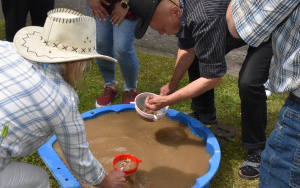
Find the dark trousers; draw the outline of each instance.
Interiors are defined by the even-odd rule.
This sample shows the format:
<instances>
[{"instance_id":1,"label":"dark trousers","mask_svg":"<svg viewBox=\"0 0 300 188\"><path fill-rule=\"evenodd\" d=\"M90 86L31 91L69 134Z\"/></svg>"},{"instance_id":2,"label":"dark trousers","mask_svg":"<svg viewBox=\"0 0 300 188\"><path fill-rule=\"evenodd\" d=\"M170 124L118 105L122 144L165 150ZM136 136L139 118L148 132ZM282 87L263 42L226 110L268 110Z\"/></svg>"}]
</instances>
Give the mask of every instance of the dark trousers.
<instances>
[{"instance_id":1,"label":"dark trousers","mask_svg":"<svg viewBox=\"0 0 300 188\"><path fill-rule=\"evenodd\" d=\"M272 56L272 46L270 40L257 47L249 47L247 55L242 65L239 75L239 90L241 102L242 135L242 144L245 149L264 149L266 138L265 132L267 121L267 116L266 97L264 83L268 80L269 68ZM214 98L214 89L213 89L201 95L192 99L191 108L193 111L200 115L200 121L204 122L216 118L216 112ZM232 37L228 32L226 40L226 47L225 54L236 48L246 45L243 41ZM189 81L191 82L201 77L199 70L199 63L197 57L189 69Z\"/></svg>"},{"instance_id":2,"label":"dark trousers","mask_svg":"<svg viewBox=\"0 0 300 188\"><path fill-rule=\"evenodd\" d=\"M265 93L265 88L264 83L268 80L269 70L271 59L273 54L272 49L271 38L270 40L261 44L258 48L253 47L249 47L247 55L239 74L239 80L238 84L239 88L239 93L241 101L242 139L242 146L246 149L264 149L265 146L266 136L265 132L267 123L267 106L266 101L267 97Z\"/></svg>"},{"instance_id":3,"label":"dark trousers","mask_svg":"<svg viewBox=\"0 0 300 188\"><path fill-rule=\"evenodd\" d=\"M47 17L47 13L48 11L53 9L55 0L1 0L3 13L4 15L5 20L5 24L6 40L12 42L15 34L17 33L17 31L26 26L26 19L29 11L32 22L32 26L43 26Z\"/></svg>"}]
</instances>

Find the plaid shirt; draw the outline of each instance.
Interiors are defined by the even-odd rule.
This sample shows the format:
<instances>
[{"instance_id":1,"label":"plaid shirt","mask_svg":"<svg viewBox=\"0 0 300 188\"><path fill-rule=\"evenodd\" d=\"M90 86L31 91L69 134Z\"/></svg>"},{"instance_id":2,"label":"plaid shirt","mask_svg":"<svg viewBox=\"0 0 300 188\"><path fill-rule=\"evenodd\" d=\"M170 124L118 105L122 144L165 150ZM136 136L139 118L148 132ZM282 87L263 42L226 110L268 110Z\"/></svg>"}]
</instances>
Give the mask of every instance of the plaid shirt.
<instances>
[{"instance_id":1,"label":"plaid shirt","mask_svg":"<svg viewBox=\"0 0 300 188\"><path fill-rule=\"evenodd\" d=\"M270 72L269 76L270 82L269 87L272 92L277 93L282 93L288 91L299 97L300 97L300 27L299 23L300 17L300 7L299 0L258 0L254 1L240 0L232 0L232 13L236 28L241 38L251 46L257 46L272 34L273 46L273 51L274 53L270 67Z\"/></svg>"},{"instance_id":2,"label":"plaid shirt","mask_svg":"<svg viewBox=\"0 0 300 188\"><path fill-rule=\"evenodd\" d=\"M51 64L45 69L42 63L37 63L26 60L17 53L13 43L0 41L0 133L6 123L9 125L9 131L7 137L4 138L0 148L0 174L9 163L12 157L23 157L29 155L35 151L43 144L48 141L51 136L55 134L64 154L73 173L82 183L95 185L101 182L105 176L104 170L100 164L93 156L88 148L89 146L87 142L84 122L78 110L77 105L79 101L76 92L70 85L66 83L62 77L59 69L59 65L55 64Z\"/></svg>"},{"instance_id":3,"label":"plaid shirt","mask_svg":"<svg viewBox=\"0 0 300 188\"><path fill-rule=\"evenodd\" d=\"M110 16L112 12L116 2L118 2L121 0L109 0L107 1L111 4L109 5L105 5L103 2L102 5L107 11ZM129 12L128 10L126 17L125 15L125 19L132 20L137 20L140 18L131 10L133 9L129 9Z\"/></svg>"}]
</instances>

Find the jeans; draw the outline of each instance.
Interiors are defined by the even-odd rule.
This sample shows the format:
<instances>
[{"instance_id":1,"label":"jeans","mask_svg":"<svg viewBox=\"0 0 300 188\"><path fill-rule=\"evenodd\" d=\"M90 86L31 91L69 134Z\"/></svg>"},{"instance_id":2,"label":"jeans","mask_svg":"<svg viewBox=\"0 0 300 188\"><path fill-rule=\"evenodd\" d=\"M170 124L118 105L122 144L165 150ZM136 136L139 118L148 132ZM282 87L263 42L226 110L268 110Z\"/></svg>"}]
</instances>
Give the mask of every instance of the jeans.
<instances>
[{"instance_id":1,"label":"jeans","mask_svg":"<svg viewBox=\"0 0 300 188\"><path fill-rule=\"evenodd\" d=\"M138 59L134 49L134 38L135 40L134 31L135 27L137 23L137 20L130 20L124 19L119 26L118 26L110 21L111 17L106 16L106 22L102 19L101 23L98 18L95 17L96 23L96 28L97 52L103 55L114 57L118 60L121 72L125 81L125 86L123 87L127 90L132 90L137 88L137 79L138 75L139 65ZM117 84L115 77L115 63L101 59L97 59L97 64L105 83L105 85L113 83ZM88 15L91 16L90 9L87 2Z\"/></svg>"},{"instance_id":2,"label":"jeans","mask_svg":"<svg viewBox=\"0 0 300 188\"><path fill-rule=\"evenodd\" d=\"M274 129L271 134L267 140L265 149L262 154L261 159L260 175L260 179L259 188L271 188L300 187L300 105L293 102L288 98L285 103L280 112L279 119Z\"/></svg>"}]
</instances>

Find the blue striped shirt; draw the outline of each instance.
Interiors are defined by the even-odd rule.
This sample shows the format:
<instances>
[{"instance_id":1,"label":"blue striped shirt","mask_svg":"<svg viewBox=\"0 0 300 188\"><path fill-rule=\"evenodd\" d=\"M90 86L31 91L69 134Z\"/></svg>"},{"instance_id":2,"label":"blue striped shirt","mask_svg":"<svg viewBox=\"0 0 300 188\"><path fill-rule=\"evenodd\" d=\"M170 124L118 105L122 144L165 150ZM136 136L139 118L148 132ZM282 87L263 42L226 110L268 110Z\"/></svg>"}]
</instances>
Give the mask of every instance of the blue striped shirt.
<instances>
[{"instance_id":1,"label":"blue striped shirt","mask_svg":"<svg viewBox=\"0 0 300 188\"><path fill-rule=\"evenodd\" d=\"M270 67L269 80L269 87L272 92L276 93L291 92L300 98L300 20L300 7L299 0L258 0L254 1L240 0L233 0L231 9L236 28L241 38L251 46L257 46L272 34L272 45L274 53Z\"/></svg>"},{"instance_id":2,"label":"blue striped shirt","mask_svg":"<svg viewBox=\"0 0 300 188\"><path fill-rule=\"evenodd\" d=\"M55 64L51 64L45 69L42 63L29 62L17 53L13 43L0 41L0 133L6 123L9 125L9 131L7 137L4 138L0 148L0 174L9 163L12 157L24 157L34 152L43 144L48 141L51 136L55 134L60 145L63 153L73 173L82 183L95 185L101 182L105 176L105 172L101 165L94 157L89 150L86 136L85 125L77 106L79 101L76 92L69 84L65 82L60 72L59 65Z\"/></svg>"}]
</instances>

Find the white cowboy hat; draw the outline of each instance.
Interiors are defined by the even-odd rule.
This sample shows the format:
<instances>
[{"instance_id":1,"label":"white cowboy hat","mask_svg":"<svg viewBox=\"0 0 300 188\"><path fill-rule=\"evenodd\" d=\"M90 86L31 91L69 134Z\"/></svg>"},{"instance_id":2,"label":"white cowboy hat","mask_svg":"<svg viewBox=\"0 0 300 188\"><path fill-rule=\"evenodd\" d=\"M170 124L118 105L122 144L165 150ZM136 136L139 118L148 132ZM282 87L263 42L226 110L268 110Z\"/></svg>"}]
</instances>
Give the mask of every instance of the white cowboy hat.
<instances>
[{"instance_id":1,"label":"white cowboy hat","mask_svg":"<svg viewBox=\"0 0 300 188\"><path fill-rule=\"evenodd\" d=\"M115 62L118 60L107 56L101 55L96 52L96 23L94 19L77 12L69 9L60 8L49 11L44 27L32 26L25 27L17 32L14 38L14 43L19 54L29 60L46 63L56 63L73 61L96 58L100 58Z\"/></svg>"}]
</instances>

